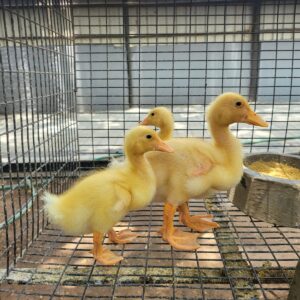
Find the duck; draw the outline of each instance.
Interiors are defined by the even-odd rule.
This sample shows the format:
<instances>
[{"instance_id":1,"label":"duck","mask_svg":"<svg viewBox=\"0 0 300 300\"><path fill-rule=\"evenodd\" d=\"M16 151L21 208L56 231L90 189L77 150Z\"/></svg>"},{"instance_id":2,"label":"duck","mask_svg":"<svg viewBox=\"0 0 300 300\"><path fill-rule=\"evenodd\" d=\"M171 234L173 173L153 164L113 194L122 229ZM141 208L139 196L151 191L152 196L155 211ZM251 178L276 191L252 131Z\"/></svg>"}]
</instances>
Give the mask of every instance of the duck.
<instances>
[{"instance_id":1,"label":"duck","mask_svg":"<svg viewBox=\"0 0 300 300\"><path fill-rule=\"evenodd\" d=\"M93 248L92 253L97 262L106 265L113 265L121 261L124 258L115 254L110 250L102 245L102 241L105 234L108 233L110 238L117 242L124 243L130 241L134 237L127 230L116 233L112 227L118 222L130 211L138 210L147 206L151 201L155 193L156 187L156 181L154 173L144 154L148 152L162 151L163 152L173 152L172 148L161 140L155 131L145 126L139 126L127 132L124 143L125 161L119 167L109 168L97 171L79 180L69 189L60 195L56 195L46 192L42 195L45 203L45 209L51 222L56 225L66 233L74 235L93 233Z\"/></svg>"},{"instance_id":2,"label":"duck","mask_svg":"<svg viewBox=\"0 0 300 300\"><path fill-rule=\"evenodd\" d=\"M171 139L165 142L174 149L173 153L149 153L145 155L151 165L156 177L156 192L152 201L164 202L163 225L160 231L164 240L176 249L181 250L197 250L200 246L197 241L199 233L186 232L174 227L174 216L179 207L181 214L181 220L187 225L200 231L212 224L205 224L206 220L200 216L189 216L187 202L191 199L202 199L216 192L230 189L240 181L243 170L243 154L241 142L231 133L229 126L235 123L244 123L255 126L268 127L268 123L252 110L248 102L242 95L232 92L228 92L220 95L213 100L207 109L206 116L211 139L205 140L198 138L183 138Z\"/></svg>"},{"instance_id":3,"label":"duck","mask_svg":"<svg viewBox=\"0 0 300 300\"><path fill-rule=\"evenodd\" d=\"M174 120L172 112L166 107L159 106L154 108L150 110L148 114L140 123L140 125L148 126L151 125L159 128L158 135L162 140L167 141L173 139L174 125ZM218 228L219 224L212 221L213 216L210 214L191 216L189 211L188 202L186 202L178 206L177 210L179 213L179 218L180 222L194 230L202 232L210 228ZM199 153L196 157L192 155L188 158L189 164L184 165L187 167L181 170L187 176L199 176L204 173L208 171L204 168L210 168L212 164L209 162L207 157L202 155ZM187 140L187 138L176 138L174 139L183 142ZM200 161L202 169L200 173L199 166ZM198 165L197 169L194 167Z\"/></svg>"}]
</instances>

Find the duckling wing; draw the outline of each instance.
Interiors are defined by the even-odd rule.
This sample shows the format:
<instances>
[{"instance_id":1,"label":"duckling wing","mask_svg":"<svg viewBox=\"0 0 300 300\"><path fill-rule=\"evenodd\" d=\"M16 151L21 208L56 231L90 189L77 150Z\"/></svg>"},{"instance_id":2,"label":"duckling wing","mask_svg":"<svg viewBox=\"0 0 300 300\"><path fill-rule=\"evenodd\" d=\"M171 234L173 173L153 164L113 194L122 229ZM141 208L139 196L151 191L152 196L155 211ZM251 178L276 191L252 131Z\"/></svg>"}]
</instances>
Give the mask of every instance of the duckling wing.
<instances>
[{"instance_id":1,"label":"duckling wing","mask_svg":"<svg viewBox=\"0 0 300 300\"><path fill-rule=\"evenodd\" d=\"M117 201L116 202L112 208L112 212L118 214L125 214L128 212L130 205L132 197L129 191L119 185L115 185L114 188Z\"/></svg>"},{"instance_id":2,"label":"duckling wing","mask_svg":"<svg viewBox=\"0 0 300 300\"><path fill-rule=\"evenodd\" d=\"M213 167L214 166L212 161L208 158L204 156L202 157L198 157L196 163L196 167L192 170L191 175L192 176L197 176L206 175Z\"/></svg>"},{"instance_id":3,"label":"duckling wing","mask_svg":"<svg viewBox=\"0 0 300 300\"><path fill-rule=\"evenodd\" d=\"M192 138L178 138L177 139L173 139L170 143L173 148L183 157L184 161L184 168L186 173L188 177L192 177L206 175L213 168L215 164L214 159L213 152L211 148L211 145L203 140Z\"/></svg>"}]
</instances>

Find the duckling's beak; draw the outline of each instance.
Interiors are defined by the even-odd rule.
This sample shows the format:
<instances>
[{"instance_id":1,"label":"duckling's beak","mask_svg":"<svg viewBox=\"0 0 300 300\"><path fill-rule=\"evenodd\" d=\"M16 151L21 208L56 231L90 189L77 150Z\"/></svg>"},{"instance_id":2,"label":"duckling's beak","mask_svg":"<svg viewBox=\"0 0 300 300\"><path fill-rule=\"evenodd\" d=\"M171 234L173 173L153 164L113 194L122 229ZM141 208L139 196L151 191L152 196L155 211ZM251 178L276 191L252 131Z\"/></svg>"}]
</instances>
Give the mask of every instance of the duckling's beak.
<instances>
[{"instance_id":1,"label":"duckling's beak","mask_svg":"<svg viewBox=\"0 0 300 300\"><path fill-rule=\"evenodd\" d=\"M148 118L147 117L142 121L140 121L139 125L150 125L149 122Z\"/></svg>"},{"instance_id":2,"label":"duckling's beak","mask_svg":"<svg viewBox=\"0 0 300 300\"><path fill-rule=\"evenodd\" d=\"M156 145L155 146L155 150L158 151L167 152L171 153L174 152L174 149L170 146L162 141L157 141Z\"/></svg>"},{"instance_id":3,"label":"duckling's beak","mask_svg":"<svg viewBox=\"0 0 300 300\"><path fill-rule=\"evenodd\" d=\"M246 118L245 123L256 126L264 127L268 127L269 125L268 123L263 120L260 116L256 114L253 110L249 109L247 113L247 114Z\"/></svg>"}]
</instances>

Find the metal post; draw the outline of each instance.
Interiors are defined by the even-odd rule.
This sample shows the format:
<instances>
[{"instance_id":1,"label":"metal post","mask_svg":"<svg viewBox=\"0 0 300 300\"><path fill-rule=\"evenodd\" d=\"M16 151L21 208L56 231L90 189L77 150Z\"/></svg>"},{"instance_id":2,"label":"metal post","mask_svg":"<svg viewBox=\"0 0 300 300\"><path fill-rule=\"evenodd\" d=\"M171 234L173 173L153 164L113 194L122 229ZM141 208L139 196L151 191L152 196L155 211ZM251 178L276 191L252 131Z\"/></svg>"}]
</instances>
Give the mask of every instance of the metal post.
<instances>
[{"instance_id":1,"label":"metal post","mask_svg":"<svg viewBox=\"0 0 300 300\"><path fill-rule=\"evenodd\" d=\"M260 51L260 11L261 5L260 0L258 0L253 2L252 17L251 42L251 56L250 77L249 94L249 98L256 101L257 96L258 82L259 73Z\"/></svg>"},{"instance_id":2,"label":"metal post","mask_svg":"<svg viewBox=\"0 0 300 300\"><path fill-rule=\"evenodd\" d=\"M132 107L133 103L132 94L132 80L131 76L132 72L131 67L131 55L129 31L129 20L128 5L127 0L123 0L123 20L124 36L126 52L126 60L127 72L128 92L128 101L129 107Z\"/></svg>"}]
</instances>

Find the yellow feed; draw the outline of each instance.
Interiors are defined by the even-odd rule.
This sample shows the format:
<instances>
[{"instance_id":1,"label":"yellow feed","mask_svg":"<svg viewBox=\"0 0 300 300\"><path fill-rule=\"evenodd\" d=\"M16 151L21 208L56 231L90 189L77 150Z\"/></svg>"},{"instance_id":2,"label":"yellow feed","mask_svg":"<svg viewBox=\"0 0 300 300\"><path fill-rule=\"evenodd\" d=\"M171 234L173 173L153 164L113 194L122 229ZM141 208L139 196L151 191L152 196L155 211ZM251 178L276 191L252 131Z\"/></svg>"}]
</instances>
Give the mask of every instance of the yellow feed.
<instances>
[{"instance_id":1,"label":"yellow feed","mask_svg":"<svg viewBox=\"0 0 300 300\"><path fill-rule=\"evenodd\" d=\"M267 175L280 178L292 180L300 180L300 169L291 166L283 163L274 162L270 161L269 162L261 161L257 161L253 163L249 165L250 166L248 167L257 172Z\"/></svg>"}]
</instances>

